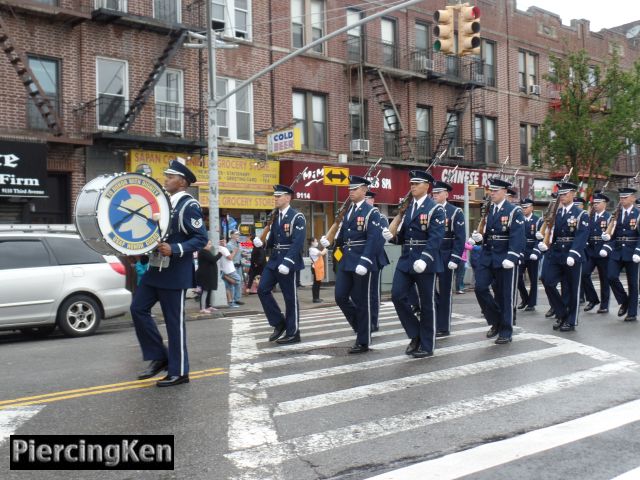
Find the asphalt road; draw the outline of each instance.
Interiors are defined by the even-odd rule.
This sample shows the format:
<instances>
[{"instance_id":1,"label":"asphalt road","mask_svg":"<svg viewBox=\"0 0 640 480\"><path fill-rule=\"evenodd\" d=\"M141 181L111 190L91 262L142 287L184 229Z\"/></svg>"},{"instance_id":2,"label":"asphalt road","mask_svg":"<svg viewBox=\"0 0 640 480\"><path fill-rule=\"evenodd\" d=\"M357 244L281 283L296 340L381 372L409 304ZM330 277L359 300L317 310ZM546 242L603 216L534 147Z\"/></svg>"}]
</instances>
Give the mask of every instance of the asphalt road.
<instances>
[{"instance_id":1,"label":"asphalt road","mask_svg":"<svg viewBox=\"0 0 640 480\"><path fill-rule=\"evenodd\" d=\"M83 478L318 479L322 478L363 479L383 475L398 479L413 478L401 468L429 461L453 460L482 446L491 449L480 457L493 460L469 471L448 467L446 476L424 473L414 478L534 479L610 479L640 467L640 424L633 420L614 428L606 428L608 413L585 423L603 425L603 430L556 445L550 440L561 438L555 429L546 434L552 448L527 451L534 441L516 447L506 443L542 431L639 398L640 325L622 322L614 315L583 314L577 331L564 334L554 332L541 304L535 313L520 314L513 344L498 346L484 337L486 327L472 293L455 297L453 335L439 340L435 357L415 360L402 354L408 342L390 304L381 308L381 331L375 334L372 352L355 356L346 353L354 338L335 306L305 311L301 319L302 344L283 347L265 341L270 332L262 315L192 321L187 323L192 379L191 384L160 390L151 382L132 381L143 365L132 327L124 322L90 338L33 340L16 334L0 334L0 363L8 374L0 387L0 439L11 433L32 434L171 434L175 436L175 470L162 472L10 471L7 439L0 446L1 478ZM514 458L499 461L500 455L515 451Z\"/></svg>"}]
</instances>

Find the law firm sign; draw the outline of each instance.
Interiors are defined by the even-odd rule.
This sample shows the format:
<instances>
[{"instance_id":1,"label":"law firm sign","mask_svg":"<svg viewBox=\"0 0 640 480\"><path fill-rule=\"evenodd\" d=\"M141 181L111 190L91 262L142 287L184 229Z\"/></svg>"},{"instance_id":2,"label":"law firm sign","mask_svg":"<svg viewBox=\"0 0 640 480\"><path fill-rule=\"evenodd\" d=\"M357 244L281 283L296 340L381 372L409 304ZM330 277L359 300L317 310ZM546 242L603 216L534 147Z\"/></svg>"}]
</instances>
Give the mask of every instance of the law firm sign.
<instances>
[{"instance_id":1,"label":"law firm sign","mask_svg":"<svg viewBox=\"0 0 640 480\"><path fill-rule=\"evenodd\" d=\"M31 143L4 141L0 143L0 197L22 197L47 198L47 145L43 143Z\"/></svg>"}]
</instances>

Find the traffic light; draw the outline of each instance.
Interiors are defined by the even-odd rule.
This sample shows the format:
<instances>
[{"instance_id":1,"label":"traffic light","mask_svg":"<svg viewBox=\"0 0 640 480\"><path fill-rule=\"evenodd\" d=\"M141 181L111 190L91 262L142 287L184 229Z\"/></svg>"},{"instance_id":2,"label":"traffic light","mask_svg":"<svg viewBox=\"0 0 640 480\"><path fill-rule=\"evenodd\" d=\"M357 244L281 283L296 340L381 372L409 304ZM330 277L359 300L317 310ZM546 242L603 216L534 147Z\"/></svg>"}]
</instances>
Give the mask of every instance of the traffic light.
<instances>
[{"instance_id":1,"label":"traffic light","mask_svg":"<svg viewBox=\"0 0 640 480\"><path fill-rule=\"evenodd\" d=\"M476 6L469 6L469 4L465 4L460 7L458 20L459 36L459 56L470 55L480 55L480 47L481 43L480 34L481 27L480 22L480 9Z\"/></svg>"},{"instance_id":2,"label":"traffic light","mask_svg":"<svg viewBox=\"0 0 640 480\"><path fill-rule=\"evenodd\" d=\"M434 14L434 19L437 23L434 29L434 35L437 37L434 43L434 51L446 54L455 54L454 31L454 8L451 6L447 6L445 10L437 10Z\"/></svg>"}]
</instances>

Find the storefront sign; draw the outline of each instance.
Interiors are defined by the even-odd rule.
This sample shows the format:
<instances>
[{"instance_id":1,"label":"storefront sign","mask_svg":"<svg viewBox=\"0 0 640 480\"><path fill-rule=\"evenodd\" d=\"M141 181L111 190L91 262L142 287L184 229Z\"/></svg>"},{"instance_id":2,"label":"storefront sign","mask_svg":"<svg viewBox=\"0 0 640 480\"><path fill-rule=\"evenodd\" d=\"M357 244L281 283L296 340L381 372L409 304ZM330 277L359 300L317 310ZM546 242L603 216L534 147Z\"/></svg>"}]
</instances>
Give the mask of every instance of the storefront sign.
<instances>
[{"instance_id":1,"label":"storefront sign","mask_svg":"<svg viewBox=\"0 0 640 480\"><path fill-rule=\"evenodd\" d=\"M0 197L23 197L48 198L47 187L47 145L43 143L2 142L0 144Z\"/></svg>"},{"instance_id":2,"label":"storefront sign","mask_svg":"<svg viewBox=\"0 0 640 480\"><path fill-rule=\"evenodd\" d=\"M256 210L272 210L274 207L274 197L265 195L250 195L228 194L222 193L219 197L219 208L223 209Z\"/></svg>"},{"instance_id":3,"label":"storefront sign","mask_svg":"<svg viewBox=\"0 0 640 480\"><path fill-rule=\"evenodd\" d=\"M291 128L289 129L269 134L267 138L267 150L269 155L276 155L287 152L294 151L301 151L301 133L299 128Z\"/></svg>"},{"instance_id":4,"label":"storefront sign","mask_svg":"<svg viewBox=\"0 0 640 480\"><path fill-rule=\"evenodd\" d=\"M483 187L488 185L488 180L496 175L496 170L464 169L459 168L453 172L454 167L444 166L436 166L432 173L436 179L443 179L451 176L448 182L452 185L453 189L449 196L450 200L459 201L464 201L464 186L465 182L471 186L478 186ZM532 174L521 172L517 176L513 182L515 190L519 193L517 200L531 196L533 189L533 185L534 179ZM512 173L509 172L501 177L512 181Z\"/></svg>"}]
</instances>

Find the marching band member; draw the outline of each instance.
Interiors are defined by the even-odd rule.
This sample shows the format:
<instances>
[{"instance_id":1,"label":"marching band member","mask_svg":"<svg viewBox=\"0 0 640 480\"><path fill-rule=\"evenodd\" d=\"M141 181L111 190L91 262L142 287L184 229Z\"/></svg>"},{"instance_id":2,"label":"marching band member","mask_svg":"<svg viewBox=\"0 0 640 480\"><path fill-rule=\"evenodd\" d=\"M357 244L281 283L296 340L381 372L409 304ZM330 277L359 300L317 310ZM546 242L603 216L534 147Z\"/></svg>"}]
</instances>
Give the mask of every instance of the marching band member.
<instances>
[{"instance_id":1,"label":"marching band member","mask_svg":"<svg viewBox=\"0 0 640 480\"><path fill-rule=\"evenodd\" d=\"M536 232L540 229L543 219L533 214L533 200L526 198L521 201L520 205L523 211L526 240L523 265L519 271L518 280L518 288L521 298L521 302L518 308L527 312L534 311L537 303L538 276L539 264L541 253L537 247ZM524 279L525 272L527 272L531 289L527 290Z\"/></svg>"},{"instance_id":2,"label":"marching band member","mask_svg":"<svg viewBox=\"0 0 640 480\"><path fill-rule=\"evenodd\" d=\"M378 269L371 272L371 287L370 291L371 305L371 332L377 332L379 329L379 320L380 294L382 269L390 263L383 244L383 249L380 249L377 257ZM367 203L373 207L375 202L375 192L368 190L365 195ZM380 214L380 224L383 229L389 227L388 219L382 214Z\"/></svg>"},{"instance_id":3,"label":"marching band member","mask_svg":"<svg viewBox=\"0 0 640 480\"><path fill-rule=\"evenodd\" d=\"M599 305L598 313L608 313L610 294L610 289L608 275L608 265L609 261L607 257L602 258L599 254L605 243L601 236L606 231L611 215L611 214L605 210L610 198L599 191L593 194L592 205L593 210L590 220L590 232L585 251L586 255L586 260L583 272L582 282L584 286L585 297L588 302L584 309L585 312L591 311L595 306ZM600 298L594 287L591 277L593 270L597 268L600 285Z\"/></svg>"}]
</instances>

